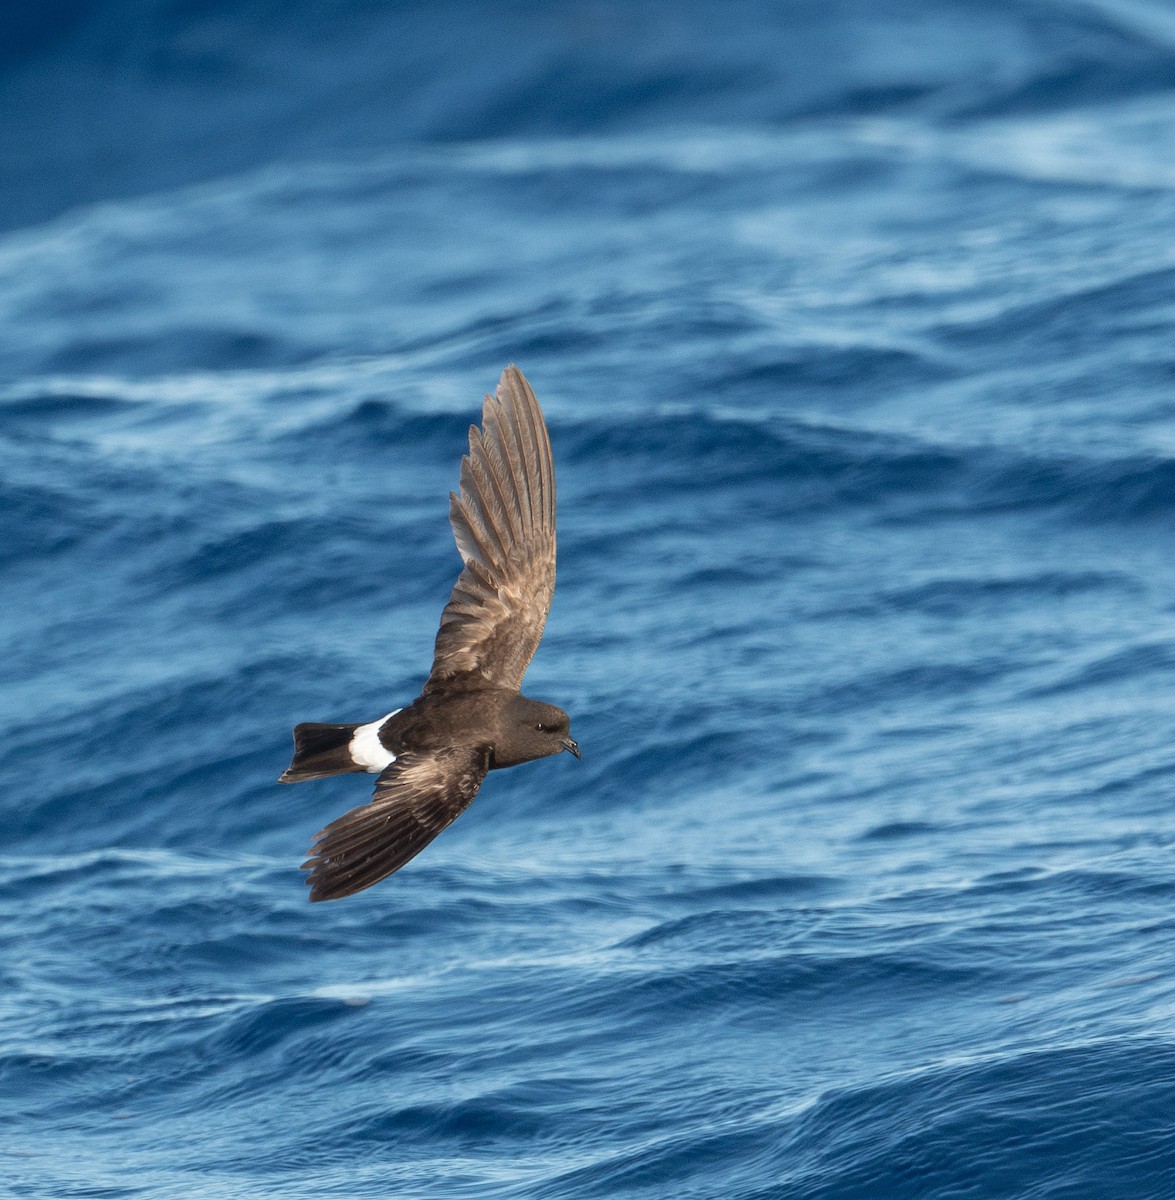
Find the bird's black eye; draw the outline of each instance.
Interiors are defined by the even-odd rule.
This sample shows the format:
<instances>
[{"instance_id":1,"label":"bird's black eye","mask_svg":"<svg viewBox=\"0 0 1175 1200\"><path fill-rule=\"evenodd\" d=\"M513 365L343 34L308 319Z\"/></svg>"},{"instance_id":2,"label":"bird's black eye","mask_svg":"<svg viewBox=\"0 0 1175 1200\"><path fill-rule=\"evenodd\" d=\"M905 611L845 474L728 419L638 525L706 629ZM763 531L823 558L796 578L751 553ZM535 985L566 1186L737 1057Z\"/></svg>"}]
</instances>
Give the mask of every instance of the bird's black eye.
<instances>
[{"instance_id":1,"label":"bird's black eye","mask_svg":"<svg viewBox=\"0 0 1175 1200\"><path fill-rule=\"evenodd\" d=\"M551 731L552 727L547 725L543 723L538 723L535 727L536 731L541 732L547 732Z\"/></svg>"}]
</instances>

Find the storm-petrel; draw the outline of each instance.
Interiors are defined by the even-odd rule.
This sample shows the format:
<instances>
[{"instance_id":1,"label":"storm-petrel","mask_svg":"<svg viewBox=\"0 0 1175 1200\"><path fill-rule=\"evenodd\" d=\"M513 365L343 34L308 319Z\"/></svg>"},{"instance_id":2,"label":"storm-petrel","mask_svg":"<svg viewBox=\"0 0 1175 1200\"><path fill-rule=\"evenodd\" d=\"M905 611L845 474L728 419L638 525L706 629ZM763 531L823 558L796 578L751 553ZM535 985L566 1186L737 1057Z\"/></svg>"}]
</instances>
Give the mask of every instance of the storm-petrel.
<instances>
[{"instance_id":1,"label":"storm-petrel","mask_svg":"<svg viewBox=\"0 0 1175 1200\"><path fill-rule=\"evenodd\" d=\"M494 395L485 396L481 429L470 427L468 454L461 459L460 496L450 492L450 520L464 567L442 612L431 671L420 696L410 705L366 724L298 724L294 730L295 755L279 782L291 783L351 772L379 773L372 800L331 822L317 836L306 864L312 902L340 898L367 888L405 865L469 806L489 770L513 766L566 750L579 757L566 711L520 695L521 680L541 640L555 584L555 480L549 439L541 409L526 379L512 364L503 372Z\"/></svg>"}]
</instances>

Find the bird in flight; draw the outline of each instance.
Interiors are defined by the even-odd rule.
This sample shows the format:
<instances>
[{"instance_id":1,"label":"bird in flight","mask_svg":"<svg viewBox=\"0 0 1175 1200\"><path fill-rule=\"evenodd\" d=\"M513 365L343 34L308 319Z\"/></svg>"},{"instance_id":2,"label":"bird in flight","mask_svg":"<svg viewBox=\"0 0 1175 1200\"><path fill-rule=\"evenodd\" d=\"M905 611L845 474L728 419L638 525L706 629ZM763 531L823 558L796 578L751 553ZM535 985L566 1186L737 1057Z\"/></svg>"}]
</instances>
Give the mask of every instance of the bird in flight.
<instances>
[{"instance_id":1,"label":"bird in flight","mask_svg":"<svg viewBox=\"0 0 1175 1200\"><path fill-rule=\"evenodd\" d=\"M469 453L461 458L460 495L450 493L450 521L464 565L441 616L431 671L420 696L410 705L367 723L337 724L303 723L294 728L295 755L279 782L293 783L353 772L377 773L373 799L331 822L317 836L305 868L312 902L341 898L370 887L405 865L469 806L488 772L566 751L580 757L566 711L520 694L521 681L542 637L555 585L555 482L550 443L542 412L526 379L513 364L503 372L494 395L485 396L481 427L469 428Z\"/></svg>"}]
</instances>

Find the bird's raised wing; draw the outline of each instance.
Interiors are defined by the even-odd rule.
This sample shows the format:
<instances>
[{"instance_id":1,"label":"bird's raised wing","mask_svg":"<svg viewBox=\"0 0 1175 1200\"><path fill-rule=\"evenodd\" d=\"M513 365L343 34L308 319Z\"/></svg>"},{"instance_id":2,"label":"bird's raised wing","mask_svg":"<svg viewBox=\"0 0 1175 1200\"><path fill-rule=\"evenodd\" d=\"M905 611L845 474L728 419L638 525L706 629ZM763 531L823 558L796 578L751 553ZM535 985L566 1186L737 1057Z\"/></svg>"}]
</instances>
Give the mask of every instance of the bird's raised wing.
<instances>
[{"instance_id":1,"label":"bird's raised wing","mask_svg":"<svg viewBox=\"0 0 1175 1200\"><path fill-rule=\"evenodd\" d=\"M541 639L554 590L556 550L555 523L555 483L550 444L542 412L527 381L513 365L502 373L495 395L486 395L481 428L470 427L470 452L461 460L460 495L450 494L450 517L456 542L465 564L441 617L431 673L423 691L435 691L459 676L476 675L492 685L516 691Z\"/></svg>"},{"instance_id":2,"label":"bird's raised wing","mask_svg":"<svg viewBox=\"0 0 1175 1200\"><path fill-rule=\"evenodd\" d=\"M317 835L310 858L304 863L313 902L334 899L356 893L382 880L408 862L461 814L473 800L489 768L489 752L483 747L448 748L433 754L403 753L379 775L372 801L337 818Z\"/></svg>"}]
</instances>

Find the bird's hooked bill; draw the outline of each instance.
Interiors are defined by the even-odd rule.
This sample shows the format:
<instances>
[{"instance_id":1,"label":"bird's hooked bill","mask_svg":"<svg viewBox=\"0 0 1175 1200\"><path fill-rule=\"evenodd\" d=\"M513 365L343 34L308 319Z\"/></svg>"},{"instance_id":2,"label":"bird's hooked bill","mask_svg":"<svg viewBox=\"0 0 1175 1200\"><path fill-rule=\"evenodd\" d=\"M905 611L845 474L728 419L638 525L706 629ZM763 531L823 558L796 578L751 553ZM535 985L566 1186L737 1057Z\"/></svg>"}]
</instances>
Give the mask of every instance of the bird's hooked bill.
<instances>
[{"instance_id":1,"label":"bird's hooked bill","mask_svg":"<svg viewBox=\"0 0 1175 1200\"><path fill-rule=\"evenodd\" d=\"M564 749L573 754L578 760L581 756L577 742L570 738L565 738L561 743Z\"/></svg>"}]
</instances>

